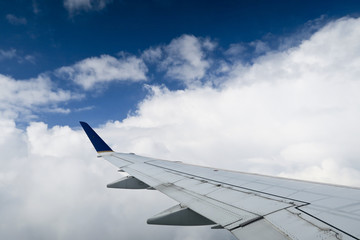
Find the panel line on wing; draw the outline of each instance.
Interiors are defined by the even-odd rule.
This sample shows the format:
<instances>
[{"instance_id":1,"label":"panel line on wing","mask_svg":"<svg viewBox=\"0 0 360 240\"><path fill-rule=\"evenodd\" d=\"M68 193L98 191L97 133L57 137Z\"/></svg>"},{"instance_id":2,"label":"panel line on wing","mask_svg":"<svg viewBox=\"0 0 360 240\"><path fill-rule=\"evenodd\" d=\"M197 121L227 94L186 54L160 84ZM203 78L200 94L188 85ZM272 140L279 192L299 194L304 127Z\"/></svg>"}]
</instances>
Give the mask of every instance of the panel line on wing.
<instances>
[{"instance_id":1,"label":"panel line on wing","mask_svg":"<svg viewBox=\"0 0 360 240\"><path fill-rule=\"evenodd\" d=\"M330 223L323 220L303 210L299 207L296 207L297 210L317 220L337 230L357 240L360 240L360 238L357 237L341 229L336 227Z\"/></svg>"},{"instance_id":2,"label":"panel line on wing","mask_svg":"<svg viewBox=\"0 0 360 240\"><path fill-rule=\"evenodd\" d=\"M259 216L255 218L254 218L242 223L238 226L230 229L228 230L232 231L238 228L247 226L248 225L260 220L264 218L263 216Z\"/></svg>"},{"instance_id":3,"label":"panel line on wing","mask_svg":"<svg viewBox=\"0 0 360 240\"><path fill-rule=\"evenodd\" d=\"M262 191L256 190L249 188L238 186L225 182L212 179L196 175L187 173L177 170L172 169L167 167L157 165L152 163L152 162L149 161L145 163L156 167L160 167L161 168L166 169L172 172L177 172L185 175L194 177L199 178L213 182L219 183L224 185L233 187L250 191L251 192L255 192L271 196L275 197L292 201L294 203L300 203L297 205L301 206L309 204L308 202L303 201L286 197L281 196L274 194L269 193Z\"/></svg>"}]
</instances>

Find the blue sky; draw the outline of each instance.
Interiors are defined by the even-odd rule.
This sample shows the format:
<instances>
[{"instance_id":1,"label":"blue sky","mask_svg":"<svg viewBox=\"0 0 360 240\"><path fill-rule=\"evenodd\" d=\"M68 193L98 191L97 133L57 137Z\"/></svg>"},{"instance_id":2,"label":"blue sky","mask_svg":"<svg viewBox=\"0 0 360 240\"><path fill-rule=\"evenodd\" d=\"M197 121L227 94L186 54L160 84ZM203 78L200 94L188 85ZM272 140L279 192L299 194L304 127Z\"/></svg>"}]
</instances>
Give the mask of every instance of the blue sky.
<instances>
[{"instance_id":1,"label":"blue sky","mask_svg":"<svg viewBox=\"0 0 360 240\"><path fill-rule=\"evenodd\" d=\"M96 157L96 153L79 125L79 120L88 122L114 150L208 166L283 177L355 186L360 187L360 110L360 5L359 1L173 1L68 0L50 1L41 0L22 1L0 1L0 152L0 239L120 239L182 239L233 239L231 235L223 231L209 231L208 227L192 228L150 226L146 224L146 219L176 204L156 191L119 191L105 188L106 184L121 177L116 168Z\"/></svg>"},{"instance_id":2,"label":"blue sky","mask_svg":"<svg viewBox=\"0 0 360 240\"><path fill-rule=\"evenodd\" d=\"M129 112L136 110L137 105L148 93L144 87L144 83L153 85L164 84L171 89L182 89L186 87L178 78L164 74L165 69L159 70L158 63L144 62L146 69L144 82L126 81L102 84L85 91L77 86L65 76L60 78L54 74L61 67L73 65L77 62L93 57L99 57L105 54L119 59L123 55L134 56L142 60L142 53L148 49L166 45L185 34L210 40L217 48L210 53L212 59L229 61L224 54L233 44L243 44L244 51L232 57L250 64L253 59L265 52L254 53L255 44L261 41L268 50L275 50L281 47L288 48L297 44L326 23L334 19L345 16L357 16L360 4L356 1L341 2L337 1L271 1L191 1L93 1L89 0L67 1L5 1L0 3L2 17L0 23L2 34L0 41L1 59L0 57L1 74L11 77L19 81L34 78L42 74L47 74L55 88L60 88L83 97L56 102L46 108L62 108L67 110L62 113L50 113L39 108L29 110L33 113L31 120L44 120L51 126L59 124L76 125L78 119L91 119L97 124L112 120L123 120ZM19 124L26 126L26 122L20 116ZM210 72L217 64L213 64L206 69ZM205 74L199 78L206 78Z\"/></svg>"}]
</instances>

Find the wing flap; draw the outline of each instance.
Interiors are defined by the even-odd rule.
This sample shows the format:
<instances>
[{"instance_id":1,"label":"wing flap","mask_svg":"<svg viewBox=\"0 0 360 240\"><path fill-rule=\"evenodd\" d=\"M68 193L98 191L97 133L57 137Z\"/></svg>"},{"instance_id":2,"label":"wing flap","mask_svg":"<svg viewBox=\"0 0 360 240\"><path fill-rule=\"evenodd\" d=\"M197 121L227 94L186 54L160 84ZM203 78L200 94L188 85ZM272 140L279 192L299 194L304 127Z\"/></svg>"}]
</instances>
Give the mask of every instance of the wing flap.
<instances>
[{"instance_id":1,"label":"wing flap","mask_svg":"<svg viewBox=\"0 0 360 240\"><path fill-rule=\"evenodd\" d=\"M257 221L255 221L250 224L232 229L231 232L239 239L265 239L276 240L280 239L315 240L325 240L354 239L352 237L333 229L326 224L303 213L295 208L288 208L267 215Z\"/></svg>"},{"instance_id":2,"label":"wing flap","mask_svg":"<svg viewBox=\"0 0 360 240\"><path fill-rule=\"evenodd\" d=\"M269 215L265 217L265 220L272 224L274 227L284 234L285 234L291 239L297 239L301 240L312 239L332 239L336 240L341 239L353 239L349 236L344 234L324 223L305 214L301 213L298 209L294 208L290 208Z\"/></svg>"},{"instance_id":3,"label":"wing flap","mask_svg":"<svg viewBox=\"0 0 360 240\"><path fill-rule=\"evenodd\" d=\"M359 211L356 211L356 209L359 209L359 205L354 202L354 205L350 204L353 208L348 209L341 207L337 209L333 209L320 204L320 203L308 205L303 207L299 208L303 213L321 220L332 226L336 226L344 232L351 234L356 238L360 240L360 231L354 231L354 229L358 229L360 225L360 217ZM348 219L353 219L353 221L348 221Z\"/></svg>"},{"instance_id":4,"label":"wing flap","mask_svg":"<svg viewBox=\"0 0 360 240\"><path fill-rule=\"evenodd\" d=\"M287 240L292 239L286 236L286 234L282 233L276 229L275 229L273 225L272 225L264 219L259 219L261 220L252 223L244 227L240 227L235 229L231 231L238 239L255 239L255 235L257 239L280 240Z\"/></svg>"}]
</instances>

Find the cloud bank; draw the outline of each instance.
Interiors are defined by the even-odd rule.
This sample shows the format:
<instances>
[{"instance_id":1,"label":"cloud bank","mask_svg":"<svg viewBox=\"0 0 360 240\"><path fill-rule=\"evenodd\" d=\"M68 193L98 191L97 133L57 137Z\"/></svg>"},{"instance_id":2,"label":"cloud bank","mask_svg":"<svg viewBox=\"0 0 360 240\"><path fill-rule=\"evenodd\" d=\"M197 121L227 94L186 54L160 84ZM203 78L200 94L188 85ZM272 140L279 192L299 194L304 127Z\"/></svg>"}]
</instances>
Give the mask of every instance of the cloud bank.
<instances>
[{"instance_id":1,"label":"cloud bank","mask_svg":"<svg viewBox=\"0 0 360 240\"><path fill-rule=\"evenodd\" d=\"M126 76L135 81L143 81L146 77L142 61L159 66L158 70L173 78L185 82L185 89L173 91L166 88L166 82L161 86L149 85L150 94L140 103L136 112L122 121L109 122L97 129L101 136L116 150L181 161L236 170L356 186L360 186L359 142L360 138L360 96L359 68L360 64L360 19L344 18L329 23L297 46L281 50L271 50L260 55L250 63L244 63L243 59L233 57L242 52L241 45L232 45L222 59L211 57L211 52L216 51L216 44L208 40L185 35L172 41L168 45L152 47L139 58L134 57L118 59L105 55L98 58L87 59L61 70L86 90L101 82L116 81L123 70L123 63L132 66L137 74ZM85 135L80 129L72 129L66 126L57 126L50 128L43 122L31 122L25 131L16 127L13 117L0 117L0 148L2 152L0 175L0 217L8 221L0 221L0 239L16 238L41 239L49 238L66 239L74 237L92 239L116 239L120 236L125 239L157 238L192 239L200 237L210 239L231 238L229 233L221 231L209 231L208 228L170 228L145 225L145 219L176 203L154 191L119 191L105 189L105 184L120 177L115 168L95 157L95 153ZM12 109L14 105L35 106L43 104L45 98L57 102L70 98L69 93L53 90L47 81L38 79L21 83L2 75L0 81L10 86L0 96L11 93L11 102L3 105L3 109ZM26 98L39 90L41 98ZM89 76L89 83L85 83L85 76Z\"/></svg>"}]
</instances>

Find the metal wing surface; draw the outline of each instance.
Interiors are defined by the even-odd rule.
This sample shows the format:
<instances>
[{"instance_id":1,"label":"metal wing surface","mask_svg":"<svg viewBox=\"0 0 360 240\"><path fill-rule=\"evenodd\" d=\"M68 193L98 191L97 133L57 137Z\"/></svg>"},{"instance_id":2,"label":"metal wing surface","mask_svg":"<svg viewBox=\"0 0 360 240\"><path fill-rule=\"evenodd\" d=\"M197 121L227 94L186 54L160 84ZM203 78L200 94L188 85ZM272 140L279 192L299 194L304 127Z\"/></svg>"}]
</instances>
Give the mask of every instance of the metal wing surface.
<instances>
[{"instance_id":1,"label":"metal wing surface","mask_svg":"<svg viewBox=\"0 0 360 240\"><path fill-rule=\"evenodd\" d=\"M80 122L99 155L130 175L107 186L113 188L140 189L155 189L180 203L149 219L148 224L177 225L213 225L212 228L224 228L231 231L233 235L239 239L268 239L272 240L283 239L360 239L360 188L355 188L303 181L223 170L139 156L134 154L119 153L113 152L99 136L86 123Z\"/></svg>"}]
</instances>

